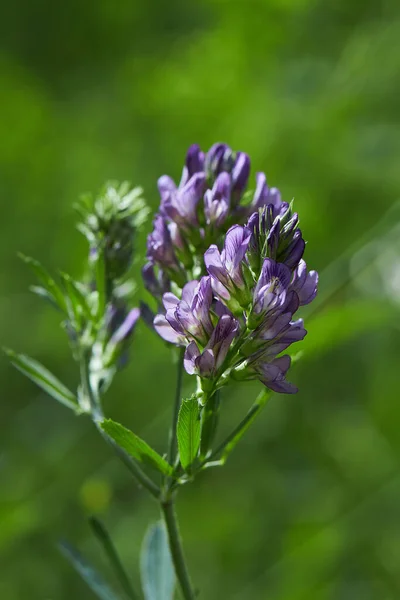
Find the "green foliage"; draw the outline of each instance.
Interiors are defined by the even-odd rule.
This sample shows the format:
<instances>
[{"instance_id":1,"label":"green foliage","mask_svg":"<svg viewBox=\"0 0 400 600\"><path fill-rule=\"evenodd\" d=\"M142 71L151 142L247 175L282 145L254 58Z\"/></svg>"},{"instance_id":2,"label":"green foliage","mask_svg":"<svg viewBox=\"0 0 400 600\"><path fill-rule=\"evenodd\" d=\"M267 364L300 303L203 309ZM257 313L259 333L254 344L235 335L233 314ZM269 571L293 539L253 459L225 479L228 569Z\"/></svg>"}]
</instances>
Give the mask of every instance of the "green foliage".
<instances>
[{"instance_id":1,"label":"green foliage","mask_svg":"<svg viewBox=\"0 0 400 600\"><path fill-rule=\"evenodd\" d=\"M47 393L62 404L79 414L80 410L76 396L67 388L47 369L37 361L23 354L18 354L9 349L5 349L5 352L14 366L22 373Z\"/></svg>"},{"instance_id":2,"label":"green foliage","mask_svg":"<svg viewBox=\"0 0 400 600\"><path fill-rule=\"evenodd\" d=\"M200 444L201 427L200 416L200 409L196 397L183 401L180 408L178 420L177 431L178 445L180 461L182 466L185 470L189 470L197 455Z\"/></svg>"},{"instance_id":3,"label":"green foliage","mask_svg":"<svg viewBox=\"0 0 400 600\"><path fill-rule=\"evenodd\" d=\"M144 441L131 431L120 424L110 419L106 419L101 423L101 427L106 434L116 442L118 446L126 452L133 458L154 468L164 475L171 476L173 473L173 469L162 456L161 456Z\"/></svg>"},{"instance_id":4,"label":"green foliage","mask_svg":"<svg viewBox=\"0 0 400 600\"><path fill-rule=\"evenodd\" d=\"M30 257L24 255L20 253L19 256L24 263L29 266L29 267L43 287L39 288L34 287L33 291L47 297L64 312L66 309L65 297L61 289L54 280L40 263L40 262Z\"/></svg>"},{"instance_id":5,"label":"green foliage","mask_svg":"<svg viewBox=\"0 0 400 600\"><path fill-rule=\"evenodd\" d=\"M68 274L62 273L61 276L69 302L71 313L72 321L79 331L85 322L91 322L93 318L92 312L87 299L87 289L86 292L86 296L80 284L72 279Z\"/></svg>"},{"instance_id":6,"label":"green foliage","mask_svg":"<svg viewBox=\"0 0 400 600\"><path fill-rule=\"evenodd\" d=\"M142 583L145 600L172 600L175 586L175 577L167 539L167 535L165 526L161 521L150 526L147 532L142 546L140 563Z\"/></svg>"},{"instance_id":7,"label":"green foliage","mask_svg":"<svg viewBox=\"0 0 400 600\"><path fill-rule=\"evenodd\" d=\"M400 341L398 329L399 295L395 287L399 236L387 242L383 234L400 221L392 211L365 270L381 274L366 288L357 287L347 260L327 277L326 268L350 248L352 254L370 240L369 232L399 197L400 182L399 56L400 8L398 1L303 0L244 2L119 2L35 3L23 0L2 5L4 29L0 57L0 170L2 214L0 244L0 343L40 356L69 386L75 380L63 334L57 329L58 317L26 292L33 276L13 258L19 249L36 257L54 274L59 267L80 278L87 245L72 231L76 219L70 208L82 191L98 189L107 177L132 180L141 184L154 211L158 202L156 178L167 172L179 181L185 149L195 141L205 148L219 139L252 154L252 172L266 170L269 186L278 186L287 201L294 197L307 245L306 263L321 272L320 299L327 295L323 313L304 317L309 334L299 347L304 353L289 374L301 391L294 398L274 396L242 441L224 470L200 477L180 494L179 511L194 578L206 600L384 599L398 598L399 512L400 480L398 474L400 407L398 400ZM0 597L8 600L85 599L90 593L47 542L56 531L67 532L86 549L91 539L82 512L104 511L123 559L136 581L137 547L151 512L145 494L137 493L131 481L78 418L65 425L65 413L16 374L5 359L0 363L1 381ZM131 349L132 362L107 394L106 409L123 423L133 423L155 440L168 426L175 374L166 349L142 326ZM257 395L260 387L244 385L226 393L222 430L228 436ZM145 235L136 240L137 253L145 254ZM141 261L131 270L139 283ZM103 492L86 490L97 480ZM238 464L247 465L238 484ZM384 269L375 262L387 256Z\"/></svg>"}]
</instances>

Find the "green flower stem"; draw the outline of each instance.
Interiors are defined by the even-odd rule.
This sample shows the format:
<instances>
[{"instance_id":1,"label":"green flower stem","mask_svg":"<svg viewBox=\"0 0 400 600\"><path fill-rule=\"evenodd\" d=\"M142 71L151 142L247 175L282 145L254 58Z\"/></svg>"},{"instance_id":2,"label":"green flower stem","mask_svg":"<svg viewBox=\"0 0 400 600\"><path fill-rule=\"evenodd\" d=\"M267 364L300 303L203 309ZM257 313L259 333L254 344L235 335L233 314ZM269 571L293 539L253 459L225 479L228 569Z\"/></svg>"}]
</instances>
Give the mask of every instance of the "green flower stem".
<instances>
[{"instance_id":1,"label":"green flower stem","mask_svg":"<svg viewBox=\"0 0 400 600\"><path fill-rule=\"evenodd\" d=\"M167 530L170 550L176 574L184 600L195 600L196 595L192 585L186 564L180 535L178 525L173 499L170 498L161 504L162 513Z\"/></svg>"},{"instance_id":2,"label":"green flower stem","mask_svg":"<svg viewBox=\"0 0 400 600\"><path fill-rule=\"evenodd\" d=\"M177 370L177 376L175 394L173 414L172 422L169 434L168 461L172 466L175 462L177 450L177 426L178 418L181 402L181 393L183 370L183 361L185 348L181 348L179 352Z\"/></svg>"},{"instance_id":3,"label":"green flower stem","mask_svg":"<svg viewBox=\"0 0 400 600\"><path fill-rule=\"evenodd\" d=\"M101 521L92 515L89 520L90 525L95 535L104 549L105 553L109 560L123 589L130 600L138 600L139 597L135 591L128 577L112 540L108 532Z\"/></svg>"},{"instance_id":4,"label":"green flower stem","mask_svg":"<svg viewBox=\"0 0 400 600\"><path fill-rule=\"evenodd\" d=\"M223 464L225 461L227 456L245 433L265 405L271 394L267 389L263 389L260 393L246 415L221 444L206 458L199 465L198 469L200 469L211 461L214 461L218 456L222 454L222 456L219 464Z\"/></svg>"},{"instance_id":5,"label":"green flower stem","mask_svg":"<svg viewBox=\"0 0 400 600\"><path fill-rule=\"evenodd\" d=\"M101 409L98 400L95 394L94 394L90 380L90 368L89 370L90 353L82 349L81 353L80 366L81 388L83 394L85 405L87 404L87 408L91 415L95 418L102 418Z\"/></svg>"}]
</instances>

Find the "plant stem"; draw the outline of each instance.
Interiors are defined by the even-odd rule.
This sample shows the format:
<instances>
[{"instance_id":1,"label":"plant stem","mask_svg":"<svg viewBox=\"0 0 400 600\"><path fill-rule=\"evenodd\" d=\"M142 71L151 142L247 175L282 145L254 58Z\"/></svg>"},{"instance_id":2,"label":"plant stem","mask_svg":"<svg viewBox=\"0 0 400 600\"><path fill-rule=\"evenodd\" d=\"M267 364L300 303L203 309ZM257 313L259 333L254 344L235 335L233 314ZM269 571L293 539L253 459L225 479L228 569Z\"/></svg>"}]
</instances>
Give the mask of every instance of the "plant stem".
<instances>
[{"instance_id":1,"label":"plant stem","mask_svg":"<svg viewBox=\"0 0 400 600\"><path fill-rule=\"evenodd\" d=\"M102 522L93 516L88 520L93 531L103 548L112 566L123 589L130 600L138 600L138 596L135 591L127 575L111 538L108 532Z\"/></svg>"},{"instance_id":2,"label":"plant stem","mask_svg":"<svg viewBox=\"0 0 400 600\"><path fill-rule=\"evenodd\" d=\"M184 600L195 600L196 595L192 585L186 564L175 511L174 502L172 498L171 498L166 501L161 503L162 513L166 526L168 535L169 545L174 566L176 575L179 583Z\"/></svg>"},{"instance_id":3,"label":"plant stem","mask_svg":"<svg viewBox=\"0 0 400 600\"><path fill-rule=\"evenodd\" d=\"M178 418L181 402L181 393L183 370L183 360L185 348L181 348L179 353L177 371L177 376L175 394L173 413L172 422L169 434L168 461L172 466L175 462L177 447L177 424Z\"/></svg>"},{"instance_id":4,"label":"plant stem","mask_svg":"<svg viewBox=\"0 0 400 600\"><path fill-rule=\"evenodd\" d=\"M101 429L100 422L94 421L99 432L102 436L113 448L116 454L122 461L139 484L145 488L152 496L158 500L160 497L161 490L143 471L130 456L126 454L124 450L111 438Z\"/></svg>"},{"instance_id":5,"label":"plant stem","mask_svg":"<svg viewBox=\"0 0 400 600\"><path fill-rule=\"evenodd\" d=\"M116 454L126 466L130 472L138 482L142 486L149 491L157 500L160 496L160 489L142 470L125 451L121 448L105 433L101 427L101 422L104 418L99 400L95 391L93 390L90 379L89 361L87 356L83 355L80 366L81 368L81 383L89 404L91 411L91 418L97 429L103 438L114 450Z\"/></svg>"},{"instance_id":6,"label":"plant stem","mask_svg":"<svg viewBox=\"0 0 400 600\"><path fill-rule=\"evenodd\" d=\"M271 394L266 390L262 390L251 407L246 415L227 437L209 456L202 461L198 468L202 467L209 462L217 458L219 454L225 451L226 455L232 450L250 426L264 406ZM227 457L223 455L223 460Z\"/></svg>"}]
</instances>

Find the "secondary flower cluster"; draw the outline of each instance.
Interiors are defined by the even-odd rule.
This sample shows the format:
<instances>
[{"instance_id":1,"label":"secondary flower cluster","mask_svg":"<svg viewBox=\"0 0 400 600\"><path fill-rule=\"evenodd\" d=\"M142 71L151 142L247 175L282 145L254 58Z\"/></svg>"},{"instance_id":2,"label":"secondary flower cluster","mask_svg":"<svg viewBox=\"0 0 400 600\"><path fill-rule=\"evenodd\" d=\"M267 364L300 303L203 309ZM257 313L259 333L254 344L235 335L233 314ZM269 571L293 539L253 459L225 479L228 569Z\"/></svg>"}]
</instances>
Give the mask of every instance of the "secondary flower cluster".
<instances>
[{"instance_id":1,"label":"secondary flower cluster","mask_svg":"<svg viewBox=\"0 0 400 600\"><path fill-rule=\"evenodd\" d=\"M251 213L245 225L233 225L227 231L221 252L217 244L211 244L204 254L204 266L208 274L183 285L182 293L164 292L163 299L165 314L158 314L154 320L155 329L166 341L186 348L184 362L187 373L198 375L203 391L214 391L229 379L258 379L274 391L293 394L297 389L285 380L285 376L290 366L290 356L281 354L294 342L303 339L306 334L302 319L293 319L299 307L312 301L316 295L318 276L315 271L308 271L303 256L305 243L298 225L298 216L289 204L281 200L278 192L270 193L265 182L265 176L258 176L259 184L250 206L240 206L238 202L247 182L249 161L241 153L229 164L230 154L217 155L216 151L222 144L212 148L205 158L197 151L190 149L180 188L173 188L176 195L163 197L156 224L168 232L175 231L191 232L191 225L203 239L212 239L213 226L218 220L207 222L203 231L199 224L198 199L191 205L194 196L181 196L179 190L184 189L196 174L202 174L201 181L214 177L213 187L205 191L203 216L209 214L206 198L223 175L229 177L231 195L229 217L226 208L226 196L214 197L213 214L220 215L224 223L233 216L238 219L246 213ZM165 258L168 254L170 269L176 253L171 235L167 244L154 242L154 231L148 241L148 256L164 259L164 265L159 272L168 278L172 272L165 268ZM173 279L180 289L184 281L183 271L181 280ZM237 164L242 177L234 175ZM213 241L219 242L217 234Z\"/></svg>"},{"instance_id":2,"label":"secondary flower cluster","mask_svg":"<svg viewBox=\"0 0 400 600\"><path fill-rule=\"evenodd\" d=\"M126 351L140 314L139 308L128 308L132 287L125 281L134 257L134 244L137 230L147 218L148 209L142 197L142 188L133 188L126 182L120 184L110 181L96 198L90 196L84 197L78 208L82 218L78 228L85 236L89 243L90 288L93 296L97 299L97 311L101 322L95 324L95 341L92 345L93 349L92 369L99 373L99 379L113 365L123 363L126 359Z\"/></svg>"},{"instance_id":3,"label":"secondary flower cluster","mask_svg":"<svg viewBox=\"0 0 400 600\"><path fill-rule=\"evenodd\" d=\"M160 299L163 293L170 290L171 282L182 288L187 282L204 274L203 253L211 243L219 243L230 226L236 223L243 224L249 216L259 208L268 205L275 206L281 204L279 191L275 188L268 188L264 173L256 173L256 190L252 193L246 193L250 172L250 157L242 152L235 153L226 144L218 143L213 145L207 153L203 153L197 145L192 145L189 149L180 182L178 186L170 177L165 175L159 179L158 186L161 199L159 211L154 220L154 228L147 240L147 263L143 270L143 276L146 287L154 297Z\"/></svg>"}]
</instances>

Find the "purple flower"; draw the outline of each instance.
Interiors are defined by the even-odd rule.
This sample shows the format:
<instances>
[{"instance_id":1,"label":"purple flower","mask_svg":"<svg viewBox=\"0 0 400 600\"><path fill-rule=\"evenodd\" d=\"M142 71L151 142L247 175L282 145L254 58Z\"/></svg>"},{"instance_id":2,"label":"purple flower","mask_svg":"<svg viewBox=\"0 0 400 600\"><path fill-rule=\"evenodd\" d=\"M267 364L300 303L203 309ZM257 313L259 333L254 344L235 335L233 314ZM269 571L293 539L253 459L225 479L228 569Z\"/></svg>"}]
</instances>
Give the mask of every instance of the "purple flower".
<instances>
[{"instance_id":1,"label":"purple flower","mask_svg":"<svg viewBox=\"0 0 400 600\"><path fill-rule=\"evenodd\" d=\"M234 205L237 205L247 186L248 181L250 172L250 159L248 155L242 152L237 152L235 163L232 170L232 200Z\"/></svg>"},{"instance_id":2,"label":"purple flower","mask_svg":"<svg viewBox=\"0 0 400 600\"><path fill-rule=\"evenodd\" d=\"M184 185L195 173L199 173L204 171L205 155L197 144L192 144L187 152L185 165L181 181L180 186Z\"/></svg>"},{"instance_id":3,"label":"purple flower","mask_svg":"<svg viewBox=\"0 0 400 600\"><path fill-rule=\"evenodd\" d=\"M287 234L281 231L285 223L273 225L273 221L290 206L282 202L278 189L268 187L264 173L256 173L256 187L251 204L241 202L249 183L250 159L245 152L234 152L227 144L218 143L212 146L207 153L203 153L197 144L192 145L188 150L181 180L178 186L169 176L164 175L158 179L158 186L161 199L159 213L154 224L154 231L149 235L147 258L162 271L166 272L167 278L182 287L188 278L187 272L191 272L210 243L218 244L226 230L235 223L242 224L254 210L269 206L269 220L267 228L270 232L269 251L262 256L268 256L286 264L302 253L302 239L297 240L298 234L293 233L293 238L287 240ZM282 251L291 256L282 258Z\"/></svg>"},{"instance_id":4,"label":"purple flower","mask_svg":"<svg viewBox=\"0 0 400 600\"><path fill-rule=\"evenodd\" d=\"M256 174L256 188L250 208L252 213L265 206L272 205L275 213L277 214L283 203L281 199L281 195L278 189L274 187L270 188L268 187L265 174L261 172Z\"/></svg>"},{"instance_id":5,"label":"purple flower","mask_svg":"<svg viewBox=\"0 0 400 600\"><path fill-rule=\"evenodd\" d=\"M185 368L189 374L196 373L202 377L211 378L216 377L224 362L232 342L239 330L239 323L226 308L219 303L214 301L211 284L211 278L207 276L198 281L192 281L184 286L181 301L172 293L163 294L163 303L166 311L166 315L157 315L154 320L154 327L161 337L169 342L186 347L184 362ZM219 319L214 327L214 321Z\"/></svg>"},{"instance_id":6,"label":"purple flower","mask_svg":"<svg viewBox=\"0 0 400 600\"><path fill-rule=\"evenodd\" d=\"M290 289L297 293L300 305L304 305L308 304L316 297L318 281L318 273L313 270L307 273L307 266L304 260L300 260L299 264L293 274L293 277L290 285Z\"/></svg>"},{"instance_id":7,"label":"purple flower","mask_svg":"<svg viewBox=\"0 0 400 600\"><path fill-rule=\"evenodd\" d=\"M154 320L154 327L161 337L167 341L179 345L186 345L188 339L197 341L205 347L214 329L211 319L210 311L213 300L210 277L203 277L199 282L195 280L190 282L184 286L182 293L182 300L179 300L173 293L166 293L163 297L163 303L166 310L166 315L157 315Z\"/></svg>"},{"instance_id":8,"label":"purple flower","mask_svg":"<svg viewBox=\"0 0 400 600\"><path fill-rule=\"evenodd\" d=\"M211 378L215 377L223 365L231 345L239 330L239 322L231 315L226 314L221 316L208 342L203 351L199 350L197 343L193 341L186 348L184 359L184 365L188 374L198 374L200 377Z\"/></svg>"},{"instance_id":9,"label":"purple flower","mask_svg":"<svg viewBox=\"0 0 400 600\"><path fill-rule=\"evenodd\" d=\"M205 192L204 197L204 212L207 226L215 224L218 228L222 225L227 217L230 205L231 185L231 180L227 172L222 172L217 177L212 189Z\"/></svg>"},{"instance_id":10,"label":"purple flower","mask_svg":"<svg viewBox=\"0 0 400 600\"><path fill-rule=\"evenodd\" d=\"M144 284L147 290L156 298L161 298L163 294L169 291L170 286L169 283L170 283L164 271L158 269L158 272L156 274L156 269L154 264L148 261L142 269L142 276Z\"/></svg>"},{"instance_id":11,"label":"purple flower","mask_svg":"<svg viewBox=\"0 0 400 600\"><path fill-rule=\"evenodd\" d=\"M164 218L159 214L157 214L154 220L154 229L149 235L147 241L147 252L146 256L151 262L156 263L168 269L177 269L179 265L175 254L168 225Z\"/></svg>"},{"instance_id":12,"label":"purple flower","mask_svg":"<svg viewBox=\"0 0 400 600\"><path fill-rule=\"evenodd\" d=\"M244 342L241 348L241 354L248 357L252 356L256 359L261 353L270 356L276 356L294 342L302 340L308 332L304 328L303 319L293 320L293 316L299 305L298 298L293 292L289 292L284 301L280 300L273 309L266 313L257 327L253 329Z\"/></svg>"},{"instance_id":13,"label":"purple flower","mask_svg":"<svg viewBox=\"0 0 400 600\"><path fill-rule=\"evenodd\" d=\"M115 331L111 337L109 343L114 346L116 346L122 343L128 339L133 332L135 326L140 316L140 308L133 308L127 315L123 322L119 326Z\"/></svg>"},{"instance_id":14,"label":"purple flower","mask_svg":"<svg viewBox=\"0 0 400 600\"><path fill-rule=\"evenodd\" d=\"M283 263L292 270L296 268L304 252L305 246L301 231L298 227L298 217L297 213L292 214L291 207L286 203L270 204L256 212L252 214L247 223L247 227L252 233L247 257L252 268L258 273L263 259L267 257L271 258L278 262Z\"/></svg>"},{"instance_id":15,"label":"purple flower","mask_svg":"<svg viewBox=\"0 0 400 600\"><path fill-rule=\"evenodd\" d=\"M281 357L276 358L270 362L261 362L256 366L256 371L261 382L266 386L276 392L291 394L295 393L299 390L293 385L285 380L285 376L290 366L291 362L290 356L286 355Z\"/></svg>"},{"instance_id":16,"label":"purple flower","mask_svg":"<svg viewBox=\"0 0 400 600\"><path fill-rule=\"evenodd\" d=\"M231 173L235 163L234 153L229 146L223 143L215 143L207 153L205 159L205 170L209 178L214 179L216 178L218 174L224 171Z\"/></svg>"},{"instance_id":17,"label":"purple flower","mask_svg":"<svg viewBox=\"0 0 400 600\"><path fill-rule=\"evenodd\" d=\"M103 361L105 367L112 365L114 363L121 367L127 362L127 350L135 327L140 315L140 308L134 308L126 314L124 308L118 308L115 306L109 306L106 317L106 325L109 333L113 333L106 343L104 350Z\"/></svg>"},{"instance_id":18,"label":"purple flower","mask_svg":"<svg viewBox=\"0 0 400 600\"><path fill-rule=\"evenodd\" d=\"M253 329L270 314L275 314L283 311L286 307L287 290L291 279L291 271L285 264L278 263L268 258L264 260L260 276L253 291L253 303L250 315L248 321L248 327Z\"/></svg>"},{"instance_id":19,"label":"purple flower","mask_svg":"<svg viewBox=\"0 0 400 600\"><path fill-rule=\"evenodd\" d=\"M175 183L172 178L167 175L162 175L158 180L157 184L161 200L161 211L165 201L170 195L176 191L177 187Z\"/></svg>"},{"instance_id":20,"label":"purple flower","mask_svg":"<svg viewBox=\"0 0 400 600\"><path fill-rule=\"evenodd\" d=\"M197 211L198 204L203 197L205 186L205 177L204 173L196 173L181 187L172 189L172 184L165 179L165 175L159 182L159 187L162 201L160 209L163 214L185 231L199 226Z\"/></svg>"},{"instance_id":21,"label":"purple flower","mask_svg":"<svg viewBox=\"0 0 400 600\"><path fill-rule=\"evenodd\" d=\"M213 280L213 289L223 300L228 301L232 298L238 301L239 305L245 305L249 303L251 292L246 287L243 271L243 262L251 235L249 229L236 225L229 229L225 237L224 248L220 254L216 245L211 245L204 255L205 265L209 274Z\"/></svg>"},{"instance_id":22,"label":"purple flower","mask_svg":"<svg viewBox=\"0 0 400 600\"><path fill-rule=\"evenodd\" d=\"M249 183L250 160L244 152L234 153L227 144L217 143L204 155L197 144L189 148L179 187L167 176L161 177L158 183L161 199L159 219L155 221L155 230L149 238L148 258L151 264L144 268L144 278L148 288L159 294L161 283L172 281L182 288L181 298L167 290L163 296L164 313L154 317L154 327L163 339L186 348L184 361L187 372L208 380L200 383L203 390L213 390L230 376L241 379L258 379L277 392L294 393L297 389L285 380L291 358L280 355L293 343L303 339L306 334L302 320L293 318L299 306L311 302L316 294L318 278L316 271L308 271L302 258L305 247L297 213L293 213L292 206L282 200L278 189L269 187L264 173L256 173L256 188L250 201L240 204ZM184 279L192 273L201 271L199 260L202 250L213 241L204 254L204 264L209 276L184 284ZM226 233L222 251L219 244L225 229L236 222ZM228 350L236 338L234 352ZM246 226L241 225L246 217L248 221Z\"/></svg>"},{"instance_id":23,"label":"purple flower","mask_svg":"<svg viewBox=\"0 0 400 600\"><path fill-rule=\"evenodd\" d=\"M295 321L289 320L284 326L283 324L286 319L291 316L291 313L284 313L273 322L275 323L268 323L255 332L255 338L258 343L259 347L264 349L269 355L277 355L284 351L293 343L302 340L306 336L307 332L304 328L303 320L299 319ZM280 328L280 331L276 333L277 328ZM276 334L272 337L273 332Z\"/></svg>"}]
</instances>

